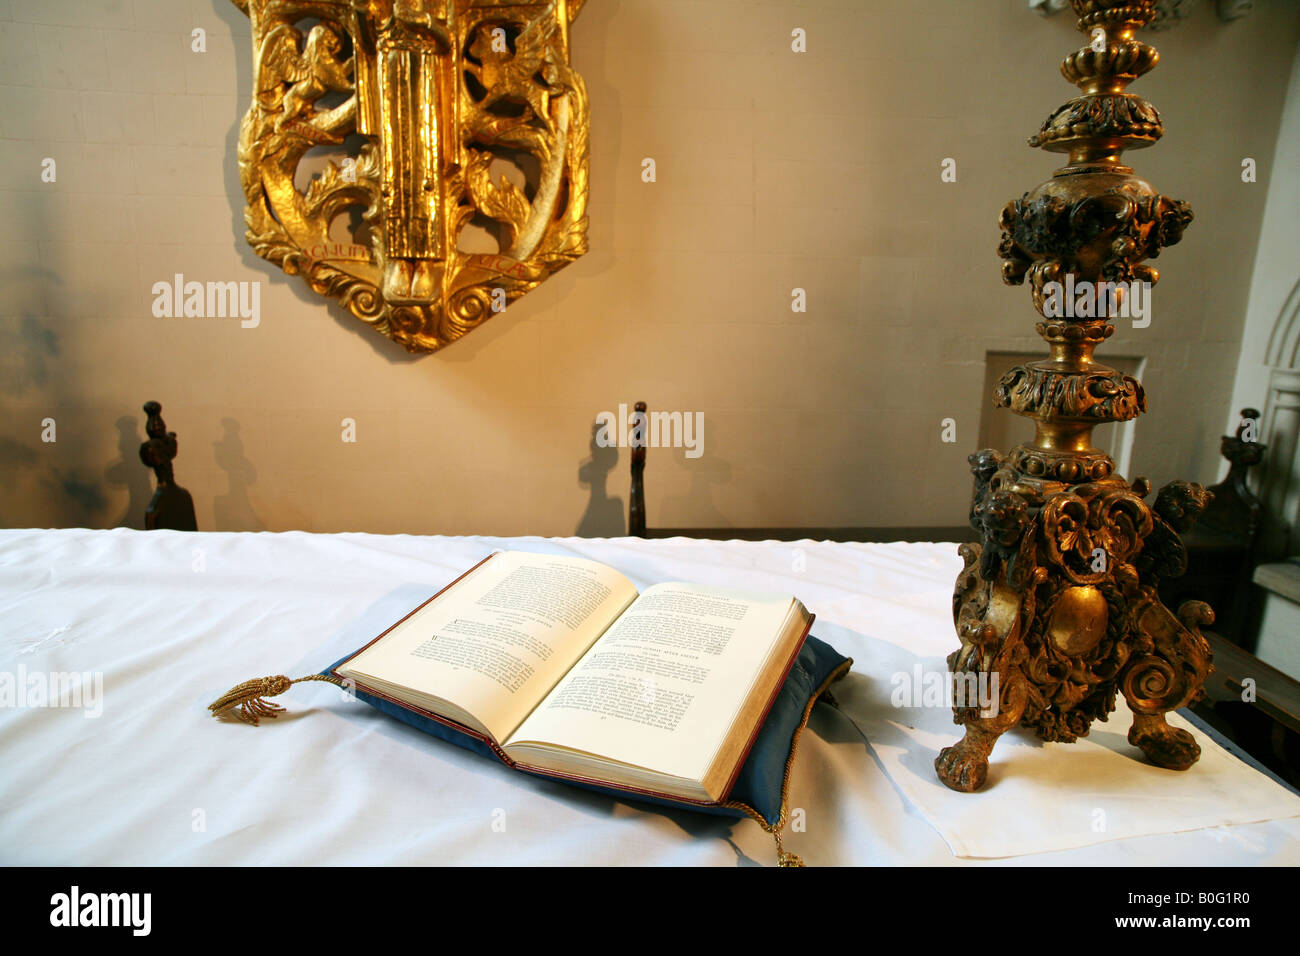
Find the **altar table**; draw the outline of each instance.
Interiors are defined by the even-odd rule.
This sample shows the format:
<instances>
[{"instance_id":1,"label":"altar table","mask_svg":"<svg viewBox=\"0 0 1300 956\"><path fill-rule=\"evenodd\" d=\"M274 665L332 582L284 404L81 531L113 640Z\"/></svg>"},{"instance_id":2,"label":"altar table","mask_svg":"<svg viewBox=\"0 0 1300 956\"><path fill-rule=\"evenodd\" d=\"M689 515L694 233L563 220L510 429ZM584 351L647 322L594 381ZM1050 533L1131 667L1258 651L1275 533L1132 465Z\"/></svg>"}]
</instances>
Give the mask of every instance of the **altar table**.
<instances>
[{"instance_id":1,"label":"altar table","mask_svg":"<svg viewBox=\"0 0 1300 956\"><path fill-rule=\"evenodd\" d=\"M775 860L772 838L752 822L638 805L523 774L413 730L324 683L298 684L277 700L288 712L257 727L212 718L205 705L232 686L251 677L313 674L369 639L495 549L519 549L583 556L617 567L640 587L669 579L796 595L818 616L812 632L858 663L833 689L838 706L819 704L800 741L789 803L800 811L784 842L810 865L1169 864L1300 864L1300 817L1156 833L1182 798L1198 794L1198 766L1172 780L1151 776L1180 798L1111 814L1109 832L1092 820L1065 820L1085 845L1055 850L1026 836L1076 795L1088 806L1087 760L1077 745L998 744L986 793L951 797L1020 816L1031 829L961 842L943 816L952 806L926 775L936 747L961 735L945 712L927 737L890 704L914 664L929 674L956 645L951 618L951 587L961 564L954 544L459 537L353 534L0 530L0 669L20 697L0 707L0 863L167 865L384 864L770 865ZM52 706L40 696L43 674L86 675L80 706ZM1292 798L1262 772L1234 764L1234 795ZM1134 773L1168 775L1126 748L1114 717L1102 732ZM1010 808L1008 795L1046 774L1054 798Z\"/></svg>"}]
</instances>

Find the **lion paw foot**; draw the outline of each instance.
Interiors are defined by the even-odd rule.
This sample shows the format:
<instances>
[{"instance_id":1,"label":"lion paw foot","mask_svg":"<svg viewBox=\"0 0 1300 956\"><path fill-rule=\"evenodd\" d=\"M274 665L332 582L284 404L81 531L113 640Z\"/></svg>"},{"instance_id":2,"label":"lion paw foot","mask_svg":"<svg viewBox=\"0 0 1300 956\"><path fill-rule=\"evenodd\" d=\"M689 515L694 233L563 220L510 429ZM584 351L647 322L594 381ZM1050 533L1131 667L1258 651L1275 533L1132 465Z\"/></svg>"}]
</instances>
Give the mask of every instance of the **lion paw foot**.
<instances>
[{"instance_id":1,"label":"lion paw foot","mask_svg":"<svg viewBox=\"0 0 1300 956\"><path fill-rule=\"evenodd\" d=\"M1128 738L1130 743L1140 748L1150 761L1160 767L1177 770L1187 770L1197 761L1201 752L1199 745L1188 731L1162 724L1157 728L1140 728L1136 725L1129 731Z\"/></svg>"},{"instance_id":2,"label":"lion paw foot","mask_svg":"<svg viewBox=\"0 0 1300 956\"><path fill-rule=\"evenodd\" d=\"M963 740L952 746L943 749L935 761L935 769L940 780L950 789L961 792L973 792L979 790L986 782L988 770L988 757L969 745L967 741Z\"/></svg>"}]
</instances>

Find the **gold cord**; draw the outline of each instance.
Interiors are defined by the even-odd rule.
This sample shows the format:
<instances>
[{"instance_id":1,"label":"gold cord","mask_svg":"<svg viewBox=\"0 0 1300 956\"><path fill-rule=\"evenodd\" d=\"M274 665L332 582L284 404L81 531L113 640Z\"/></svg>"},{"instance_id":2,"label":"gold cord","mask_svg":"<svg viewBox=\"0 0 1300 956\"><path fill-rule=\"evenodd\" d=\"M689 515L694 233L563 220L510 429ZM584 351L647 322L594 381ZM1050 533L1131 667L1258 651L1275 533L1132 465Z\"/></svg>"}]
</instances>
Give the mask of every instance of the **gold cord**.
<instances>
[{"instance_id":1,"label":"gold cord","mask_svg":"<svg viewBox=\"0 0 1300 956\"><path fill-rule=\"evenodd\" d=\"M775 824L769 824L757 810L739 801L730 801L721 805L729 808L738 809L754 820L766 831L772 833L776 843L778 862L779 867L802 867L807 866L798 855L785 850L782 844L782 832L789 820L789 790L793 766L798 750L801 735L806 727L813 708L818 701L830 696L828 687L847 673L853 664L852 659L844 659L827 677L807 701L802 717L792 736L791 749L786 761L781 792L779 816Z\"/></svg>"},{"instance_id":2,"label":"gold cord","mask_svg":"<svg viewBox=\"0 0 1300 956\"><path fill-rule=\"evenodd\" d=\"M227 715L236 708L235 717L244 722L257 726L260 718L275 718L286 709L264 699L286 692L294 683L309 681L323 681L343 687L345 681L332 675L314 674L292 680L282 675L253 679L237 685L207 707L216 717ZM804 867L805 863L797 854L784 850L781 833L789 819L788 794L792 768L798 749L799 739L817 700L829 696L828 686L846 673L853 662L847 660L832 672L807 702L802 718L793 735L782 786L780 814L775 824L770 824L753 808L738 801L726 802L722 806L741 810L774 836L779 867Z\"/></svg>"},{"instance_id":3,"label":"gold cord","mask_svg":"<svg viewBox=\"0 0 1300 956\"><path fill-rule=\"evenodd\" d=\"M264 698L282 694L294 684L306 681L323 681L343 687L343 680L331 675L314 674L293 680L281 675L254 679L241 683L224 694L207 707L215 716L220 717L238 708L233 715L243 722L258 726L260 718L275 718L286 709L268 701Z\"/></svg>"}]
</instances>

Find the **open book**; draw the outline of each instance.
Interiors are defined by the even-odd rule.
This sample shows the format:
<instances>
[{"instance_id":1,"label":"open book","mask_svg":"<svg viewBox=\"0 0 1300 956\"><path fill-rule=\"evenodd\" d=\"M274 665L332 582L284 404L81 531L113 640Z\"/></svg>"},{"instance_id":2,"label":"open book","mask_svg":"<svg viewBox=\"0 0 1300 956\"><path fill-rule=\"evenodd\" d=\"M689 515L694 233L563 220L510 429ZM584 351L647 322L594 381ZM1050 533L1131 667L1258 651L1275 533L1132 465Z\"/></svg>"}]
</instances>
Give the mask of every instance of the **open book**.
<instances>
[{"instance_id":1,"label":"open book","mask_svg":"<svg viewBox=\"0 0 1300 956\"><path fill-rule=\"evenodd\" d=\"M493 554L333 670L359 689L467 728L519 767L698 803L717 803L724 800L786 675L809 632L814 617L792 596L762 596L719 588L673 583L655 585L639 595L632 583L614 569L587 559L510 551Z\"/></svg>"}]
</instances>

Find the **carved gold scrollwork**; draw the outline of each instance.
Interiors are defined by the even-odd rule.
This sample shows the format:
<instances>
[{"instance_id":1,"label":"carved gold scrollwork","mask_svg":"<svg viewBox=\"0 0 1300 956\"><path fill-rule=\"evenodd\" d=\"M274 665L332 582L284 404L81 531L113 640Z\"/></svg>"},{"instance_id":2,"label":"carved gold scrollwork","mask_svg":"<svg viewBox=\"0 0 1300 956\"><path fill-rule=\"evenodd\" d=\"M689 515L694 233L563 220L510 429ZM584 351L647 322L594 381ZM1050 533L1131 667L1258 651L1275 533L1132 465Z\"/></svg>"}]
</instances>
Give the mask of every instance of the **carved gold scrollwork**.
<instances>
[{"instance_id":1,"label":"carved gold scrollwork","mask_svg":"<svg viewBox=\"0 0 1300 956\"><path fill-rule=\"evenodd\" d=\"M1057 142L1078 138L1083 135L1098 135L1153 142L1163 136L1163 126L1158 111L1143 98L1129 94L1076 98L1063 105L1045 121L1039 133L1030 138L1029 145L1049 148ZM1077 64L1072 62L1069 70L1064 64L1061 71L1069 78L1082 75L1075 72ZM1124 48L1126 52L1145 45L1131 44Z\"/></svg>"},{"instance_id":2,"label":"carved gold scrollwork","mask_svg":"<svg viewBox=\"0 0 1300 956\"><path fill-rule=\"evenodd\" d=\"M996 387L996 404L1036 420L1036 437L1004 454L986 448L969 458L975 478L970 518L982 541L961 551L966 561L953 598L960 649L949 658L951 670L999 678L1005 710L994 717L969 707L954 707L954 720L965 727L964 738L941 752L934 764L940 780L957 791L977 790L986 780L989 754L999 734L1018 722L1048 741L1072 742L1113 711L1122 691L1135 717L1127 739L1160 766L1184 770L1196 761L1200 748L1187 732L1168 726L1164 713L1194 700L1211 668L1209 648L1198 629L1214 618L1207 606L1191 601L1175 616L1158 600L1156 586L1186 568L1186 552L1179 538L1204 509L1210 494L1191 482L1171 482L1148 505L1149 482L1123 480L1106 454L1090 444L1095 424L1131 420L1146 409L1141 383L1093 361L1093 352L1117 329L1113 321L1136 282L1154 283L1159 274L1145 262L1179 239L1193 215L1185 203L1163 196L1120 161L1123 150L1152 144L1162 132L1159 114L1145 100L1125 92L1126 85L1156 64L1157 53L1133 34L1154 17L1153 0L1070 0L1090 45L1066 58L1061 71L1082 93L1050 116L1030 144L1069 155L1068 164L1040 186L1006 205L1000 214L1002 275L1008 284L1028 282L1051 358L1011 369ZM1058 311L1062 297L1083 307ZM1098 283L1110 283L1102 307Z\"/></svg>"},{"instance_id":3,"label":"carved gold scrollwork","mask_svg":"<svg viewBox=\"0 0 1300 956\"><path fill-rule=\"evenodd\" d=\"M1031 364L1013 367L1002 376L994 392L995 404L1021 414L1042 418L1054 417L1103 421L1125 421L1135 418L1145 410L1145 392L1136 378L1108 369L1085 373L1063 372L1057 369Z\"/></svg>"},{"instance_id":4,"label":"carved gold scrollwork","mask_svg":"<svg viewBox=\"0 0 1300 956\"><path fill-rule=\"evenodd\" d=\"M1123 678L1122 689L1131 708L1140 712L1153 713L1167 711L1176 707L1185 693L1185 687L1172 665L1161 658L1147 655L1140 658L1130 665Z\"/></svg>"},{"instance_id":5,"label":"carved gold scrollwork","mask_svg":"<svg viewBox=\"0 0 1300 956\"><path fill-rule=\"evenodd\" d=\"M303 278L316 293L337 298L354 316L413 352L435 351L478 326L587 250L588 110L585 84L569 64L568 31L582 0L537 0L506 4L495 0L233 0L252 22L255 74L252 102L240 128L239 161L246 206L247 239L258 255ZM297 185L299 164L316 147L336 148L339 154L302 190ZM466 252L463 236L472 224L497 240L494 252ZM526 181L523 186L494 171L498 163L517 166ZM352 216L345 239L337 234L339 219Z\"/></svg>"},{"instance_id":6,"label":"carved gold scrollwork","mask_svg":"<svg viewBox=\"0 0 1300 956\"><path fill-rule=\"evenodd\" d=\"M1142 261L1159 255L1164 247L1177 243L1194 216L1186 203L1155 193L1149 185L1135 178L1096 194L1074 197L1056 194L1064 185L1053 180L1043 185L1039 195L1030 194L1006 204L999 219L1003 235L998 250L1003 262L1003 279L1010 284L1018 284L1029 278L1035 306L1046 319L1044 287L1051 282L1065 282L1067 275L1091 282L1157 282L1159 272Z\"/></svg>"},{"instance_id":7,"label":"carved gold scrollwork","mask_svg":"<svg viewBox=\"0 0 1300 956\"><path fill-rule=\"evenodd\" d=\"M1095 584L1111 577L1111 565L1128 563L1139 550L1154 524L1151 512L1141 498L1126 488L1099 484L1084 484L1052 496L1043 507L1040 518L1046 558L1061 569L1071 582L1078 584Z\"/></svg>"}]
</instances>

